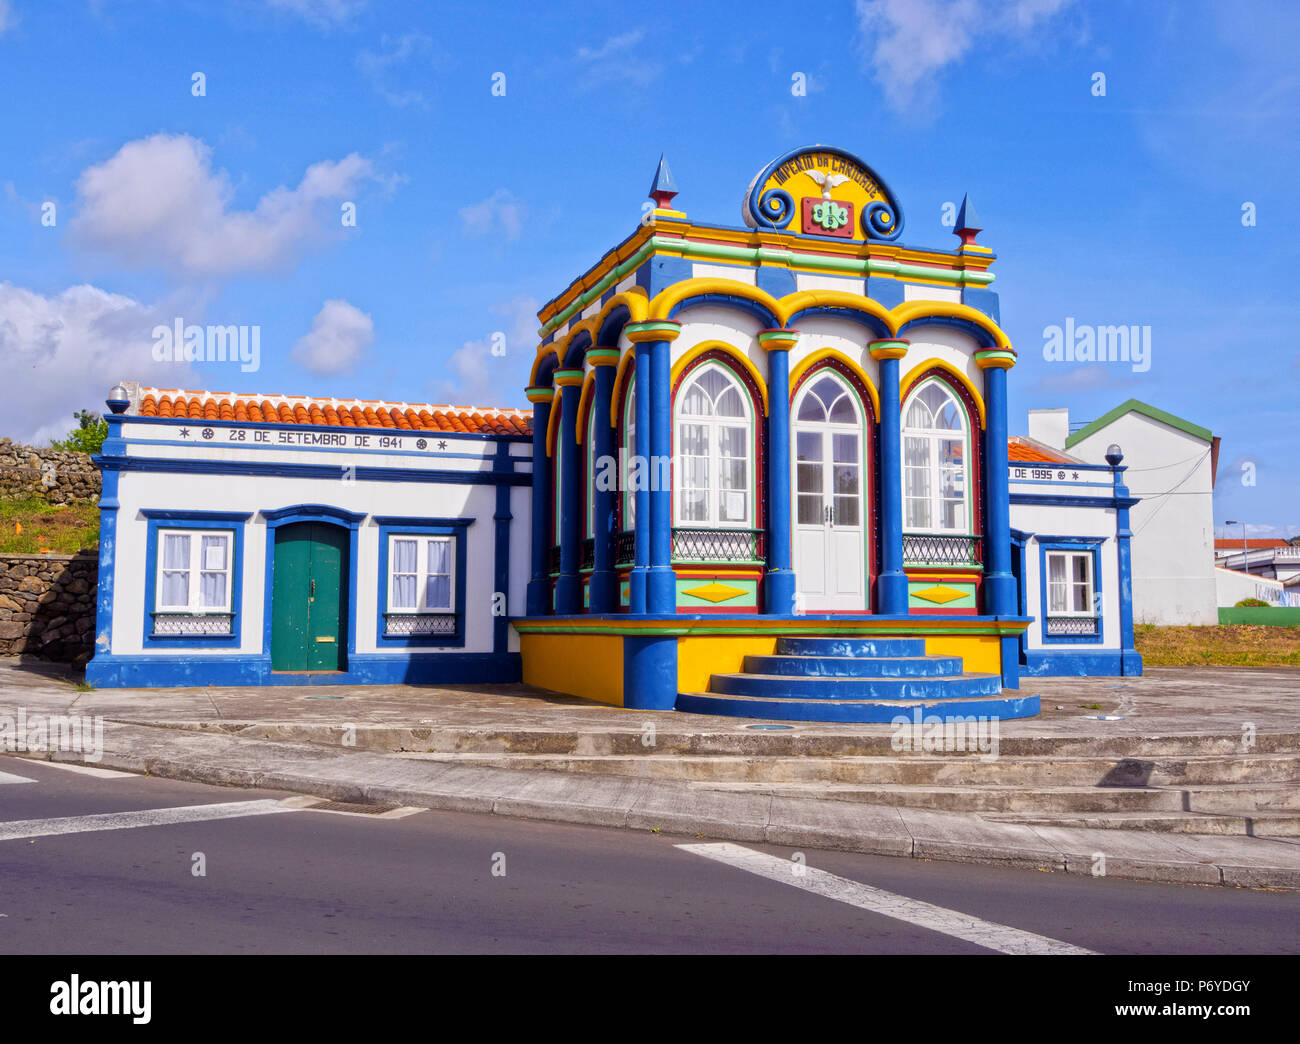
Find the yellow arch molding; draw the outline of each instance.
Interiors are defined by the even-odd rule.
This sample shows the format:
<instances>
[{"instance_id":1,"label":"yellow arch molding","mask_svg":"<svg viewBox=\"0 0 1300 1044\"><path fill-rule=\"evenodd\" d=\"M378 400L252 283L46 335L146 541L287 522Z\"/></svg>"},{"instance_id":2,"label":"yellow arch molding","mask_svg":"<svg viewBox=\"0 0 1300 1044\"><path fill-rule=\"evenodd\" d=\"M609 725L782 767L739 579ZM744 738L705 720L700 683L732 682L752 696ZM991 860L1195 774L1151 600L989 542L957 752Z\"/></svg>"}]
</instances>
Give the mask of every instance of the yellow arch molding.
<instances>
[{"instance_id":1,"label":"yellow arch molding","mask_svg":"<svg viewBox=\"0 0 1300 1044\"><path fill-rule=\"evenodd\" d=\"M950 363L944 360L931 358L923 361L913 368L905 375L900 384L900 403L905 402L908 394L922 373L935 368L942 369L955 378L969 391L977 406L981 430L986 429L986 417L984 399L975 385L967 375L963 373Z\"/></svg>"},{"instance_id":2,"label":"yellow arch molding","mask_svg":"<svg viewBox=\"0 0 1300 1044\"><path fill-rule=\"evenodd\" d=\"M548 423L546 435L546 450L548 458L553 458L560 425L559 421L562 405L561 400L565 391L564 387L556 387L556 393L548 419Z\"/></svg>"},{"instance_id":3,"label":"yellow arch molding","mask_svg":"<svg viewBox=\"0 0 1300 1044\"><path fill-rule=\"evenodd\" d=\"M645 320L649 310L649 301L645 290L637 285L609 299L593 319L595 324L592 334L594 339L598 334L599 328L613 311L620 306L626 305L629 311L629 322L640 322Z\"/></svg>"},{"instance_id":4,"label":"yellow arch molding","mask_svg":"<svg viewBox=\"0 0 1300 1044\"><path fill-rule=\"evenodd\" d=\"M830 307L859 312L879 319L892 335L897 329L892 313L870 298L844 291L828 290L795 291L779 300L780 315L783 326L788 324L792 316L801 311L813 307Z\"/></svg>"},{"instance_id":5,"label":"yellow arch molding","mask_svg":"<svg viewBox=\"0 0 1300 1044\"><path fill-rule=\"evenodd\" d=\"M731 345L718 341L702 342L684 353L672 367L670 378L670 386L675 386L682 373L693 361L710 350L721 350L751 375L760 391L764 416L769 414L769 395L767 383L753 362Z\"/></svg>"},{"instance_id":6,"label":"yellow arch molding","mask_svg":"<svg viewBox=\"0 0 1300 1044\"><path fill-rule=\"evenodd\" d=\"M891 310L892 328L896 332L909 322L930 317L959 318L967 321L987 332L994 340L997 347L1012 351L1008 337L994 321L983 313L969 306L954 302L925 301L902 302Z\"/></svg>"},{"instance_id":7,"label":"yellow arch molding","mask_svg":"<svg viewBox=\"0 0 1300 1044\"><path fill-rule=\"evenodd\" d=\"M585 433L588 426L586 422L586 411L590 405L590 400L594 398L595 380L595 370L591 369L585 378L581 391L577 411L577 420L576 441L581 446L585 440Z\"/></svg>"},{"instance_id":8,"label":"yellow arch molding","mask_svg":"<svg viewBox=\"0 0 1300 1044\"><path fill-rule=\"evenodd\" d=\"M695 277L675 284L660 292L650 303L648 321L661 321L669 318L674 307L686 299L708 293L726 294L743 298L761 304L780 320L782 314L779 302L769 294L753 285L733 280L711 277Z\"/></svg>"},{"instance_id":9,"label":"yellow arch molding","mask_svg":"<svg viewBox=\"0 0 1300 1044\"><path fill-rule=\"evenodd\" d=\"M623 386L629 370L635 371L635 350L628 350L623 353L617 365L611 394L610 411L610 427L617 427L618 419L618 407L620 400Z\"/></svg>"},{"instance_id":10,"label":"yellow arch molding","mask_svg":"<svg viewBox=\"0 0 1300 1044\"><path fill-rule=\"evenodd\" d=\"M537 356L530 371L529 384L535 386L539 365L548 354L556 357L557 368L563 368L563 358L574 336L584 329L591 334L594 346L600 327L611 312L621 305L627 305L631 322L644 321L650 305L645 290L640 287L633 287L613 297L603 306L597 315L573 324L562 339L538 347Z\"/></svg>"},{"instance_id":11,"label":"yellow arch molding","mask_svg":"<svg viewBox=\"0 0 1300 1044\"><path fill-rule=\"evenodd\" d=\"M836 349L826 347L815 351L800 361L790 373L790 389L794 388L802 376L823 360L834 359L848 367L862 383L867 390L872 405L874 422L879 424L880 416L879 394L876 387L864 369L855 361Z\"/></svg>"}]
</instances>

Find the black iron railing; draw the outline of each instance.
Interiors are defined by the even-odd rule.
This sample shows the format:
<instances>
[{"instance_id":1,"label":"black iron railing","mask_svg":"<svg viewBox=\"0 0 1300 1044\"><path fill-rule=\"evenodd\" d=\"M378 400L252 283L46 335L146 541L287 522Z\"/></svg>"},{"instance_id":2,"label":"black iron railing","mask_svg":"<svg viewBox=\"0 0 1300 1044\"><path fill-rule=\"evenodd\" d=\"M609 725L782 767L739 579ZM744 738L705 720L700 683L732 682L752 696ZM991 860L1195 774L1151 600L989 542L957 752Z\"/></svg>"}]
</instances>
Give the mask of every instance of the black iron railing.
<instances>
[{"instance_id":1,"label":"black iron railing","mask_svg":"<svg viewBox=\"0 0 1300 1044\"><path fill-rule=\"evenodd\" d=\"M937 534L903 533L903 562L908 565L951 566L979 566L982 559L982 538L978 536Z\"/></svg>"},{"instance_id":2,"label":"black iron railing","mask_svg":"<svg viewBox=\"0 0 1300 1044\"><path fill-rule=\"evenodd\" d=\"M635 534L633 530L624 530L618 534L616 547L615 564L620 566L633 564L635 559Z\"/></svg>"},{"instance_id":3,"label":"black iron railing","mask_svg":"<svg viewBox=\"0 0 1300 1044\"><path fill-rule=\"evenodd\" d=\"M548 561L550 574L555 575L559 574L561 566L561 549L558 545L552 547L549 552Z\"/></svg>"},{"instance_id":4,"label":"black iron railing","mask_svg":"<svg viewBox=\"0 0 1300 1044\"><path fill-rule=\"evenodd\" d=\"M1048 616L1045 621L1046 635L1055 637L1068 636L1096 636L1099 632L1100 618L1095 616Z\"/></svg>"},{"instance_id":5,"label":"black iron railing","mask_svg":"<svg viewBox=\"0 0 1300 1044\"><path fill-rule=\"evenodd\" d=\"M581 570L588 570L594 569L595 559L595 542L594 538L586 538L582 544Z\"/></svg>"},{"instance_id":6,"label":"black iron railing","mask_svg":"<svg viewBox=\"0 0 1300 1044\"><path fill-rule=\"evenodd\" d=\"M671 557L673 561L690 562L761 562L764 557L764 534L762 530L731 528L709 529L685 528L673 528L672 533Z\"/></svg>"}]
</instances>

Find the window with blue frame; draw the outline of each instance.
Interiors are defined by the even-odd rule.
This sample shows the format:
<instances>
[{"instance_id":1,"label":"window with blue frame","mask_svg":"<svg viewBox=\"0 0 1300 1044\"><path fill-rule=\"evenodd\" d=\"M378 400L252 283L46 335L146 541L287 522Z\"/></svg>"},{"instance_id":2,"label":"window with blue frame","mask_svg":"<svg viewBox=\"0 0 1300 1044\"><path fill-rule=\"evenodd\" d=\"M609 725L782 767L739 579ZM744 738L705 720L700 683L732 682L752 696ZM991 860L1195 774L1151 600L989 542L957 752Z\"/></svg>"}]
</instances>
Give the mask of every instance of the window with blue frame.
<instances>
[{"instance_id":1,"label":"window with blue frame","mask_svg":"<svg viewBox=\"0 0 1300 1044\"><path fill-rule=\"evenodd\" d=\"M244 524L252 514L145 510L143 514L148 522L146 555L144 644L238 645L239 639L239 617L242 595L240 578Z\"/></svg>"},{"instance_id":2,"label":"window with blue frame","mask_svg":"<svg viewBox=\"0 0 1300 1044\"><path fill-rule=\"evenodd\" d=\"M442 646L464 645L465 638L465 608L466 530L473 520L380 518L380 575L378 640L383 644Z\"/></svg>"},{"instance_id":3,"label":"window with blue frame","mask_svg":"<svg viewBox=\"0 0 1300 1044\"><path fill-rule=\"evenodd\" d=\"M1040 537L1041 600L1042 618L1041 635L1045 642L1059 641L1063 642L1100 641L1102 637L1102 622L1099 559L1099 548L1104 538L1061 538L1045 539Z\"/></svg>"}]
</instances>

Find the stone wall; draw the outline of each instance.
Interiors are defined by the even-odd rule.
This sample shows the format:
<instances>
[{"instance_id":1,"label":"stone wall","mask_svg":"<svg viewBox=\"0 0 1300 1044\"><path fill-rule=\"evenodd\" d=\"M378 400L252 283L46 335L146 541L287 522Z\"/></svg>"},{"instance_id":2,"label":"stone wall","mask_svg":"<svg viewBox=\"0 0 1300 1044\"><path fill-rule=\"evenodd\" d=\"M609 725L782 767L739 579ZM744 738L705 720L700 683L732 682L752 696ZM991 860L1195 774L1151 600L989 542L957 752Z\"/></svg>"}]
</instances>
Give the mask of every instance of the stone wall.
<instances>
[{"instance_id":1,"label":"stone wall","mask_svg":"<svg viewBox=\"0 0 1300 1044\"><path fill-rule=\"evenodd\" d=\"M0 438L0 499L20 499L33 496L52 504L65 504L98 498L101 490L101 475L92 462L89 454L36 448L14 443L8 438Z\"/></svg>"},{"instance_id":2,"label":"stone wall","mask_svg":"<svg viewBox=\"0 0 1300 1044\"><path fill-rule=\"evenodd\" d=\"M82 665L89 659L93 650L98 560L96 555L40 555L0 554L0 655L34 654L48 659Z\"/></svg>"}]
</instances>

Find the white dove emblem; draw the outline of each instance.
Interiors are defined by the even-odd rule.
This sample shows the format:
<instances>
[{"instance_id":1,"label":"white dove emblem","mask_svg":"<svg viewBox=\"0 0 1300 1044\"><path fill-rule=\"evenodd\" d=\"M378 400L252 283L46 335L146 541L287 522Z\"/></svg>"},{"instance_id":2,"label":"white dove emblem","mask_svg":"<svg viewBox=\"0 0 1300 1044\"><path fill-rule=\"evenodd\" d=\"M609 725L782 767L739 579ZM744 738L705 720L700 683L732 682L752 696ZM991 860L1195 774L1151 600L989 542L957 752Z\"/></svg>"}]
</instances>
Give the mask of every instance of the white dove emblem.
<instances>
[{"instance_id":1,"label":"white dove emblem","mask_svg":"<svg viewBox=\"0 0 1300 1044\"><path fill-rule=\"evenodd\" d=\"M804 172L822 188L822 198L830 200L832 189L851 179L847 176L835 174L828 174L815 170L808 170Z\"/></svg>"}]
</instances>

